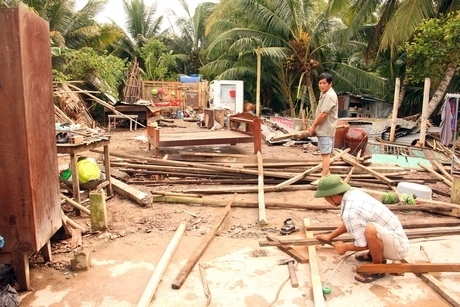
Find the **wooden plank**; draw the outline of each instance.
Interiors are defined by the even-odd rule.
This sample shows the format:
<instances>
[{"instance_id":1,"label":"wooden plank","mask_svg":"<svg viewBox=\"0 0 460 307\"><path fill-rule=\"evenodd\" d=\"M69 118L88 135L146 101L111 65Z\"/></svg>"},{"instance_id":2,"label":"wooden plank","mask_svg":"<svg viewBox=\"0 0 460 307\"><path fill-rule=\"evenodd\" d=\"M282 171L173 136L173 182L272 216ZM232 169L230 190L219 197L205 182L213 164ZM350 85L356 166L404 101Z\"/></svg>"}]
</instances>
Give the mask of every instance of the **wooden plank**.
<instances>
[{"instance_id":1,"label":"wooden plank","mask_svg":"<svg viewBox=\"0 0 460 307\"><path fill-rule=\"evenodd\" d=\"M345 155L341 156L342 160L365 171L370 174L376 178L389 185L392 186L394 185L394 181L369 168L356 162L351 156L352 155ZM335 152L337 152L336 149Z\"/></svg>"},{"instance_id":2,"label":"wooden plank","mask_svg":"<svg viewBox=\"0 0 460 307\"><path fill-rule=\"evenodd\" d=\"M285 187L294 183L302 179L307 175L322 168L322 163L319 163L319 164L307 170L302 173L295 176L277 185L276 187L280 190ZM330 163L332 163L340 158L350 151L350 149L349 148L335 155L335 156L330 159Z\"/></svg>"},{"instance_id":3,"label":"wooden plank","mask_svg":"<svg viewBox=\"0 0 460 307\"><path fill-rule=\"evenodd\" d=\"M267 225L269 223L268 222L265 209L264 188L264 181L263 166L263 162L262 157L260 152L261 151L257 152L258 168L258 194L259 216L259 224L263 225Z\"/></svg>"},{"instance_id":4,"label":"wooden plank","mask_svg":"<svg viewBox=\"0 0 460 307\"><path fill-rule=\"evenodd\" d=\"M324 296L322 290L321 278L320 277L317 259L316 250L315 246L308 246L309 257L310 261L310 271L312 283L313 296L315 307L325 306L325 301ZM312 231L305 230L306 235L308 239L315 239ZM305 217L304 222L304 226L305 228L310 225L310 219Z\"/></svg>"},{"instance_id":5,"label":"wooden plank","mask_svg":"<svg viewBox=\"0 0 460 307\"><path fill-rule=\"evenodd\" d=\"M451 202L455 203L456 204L460 204L460 177L456 176L452 178L454 179L452 183L453 184L450 197L451 197ZM460 209L457 209L457 211L460 210Z\"/></svg>"},{"instance_id":6,"label":"wooden plank","mask_svg":"<svg viewBox=\"0 0 460 307\"><path fill-rule=\"evenodd\" d=\"M430 237L448 235L455 235L459 233L460 229L459 227L449 227L451 228L437 229L432 228L428 229L412 229L404 230L408 238L411 239L423 237ZM305 245L310 246L320 244L320 242L314 238L298 239L277 237L280 243L286 245ZM355 242L355 238L348 234L343 234L332 240L332 242L340 241L345 242ZM274 242L264 241L259 241L259 246L263 247L266 246L277 246L280 245Z\"/></svg>"},{"instance_id":7,"label":"wooden plank","mask_svg":"<svg viewBox=\"0 0 460 307\"><path fill-rule=\"evenodd\" d=\"M142 295L138 302L137 307L146 307L150 306L150 302L159 284L168 264L182 237L185 231L186 227L186 222L181 222L174 235L163 254L160 260L156 266L154 271Z\"/></svg>"},{"instance_id":8,"label":"wooden plank","mask_svg":"<svg viewBox=\"0 0 460 307\"><path fill-rule=\"evenodd\" d=\"M444 272L460 272L460 263L399 263L395 264L358 264L356 268L356 273L402 273L409 272L413 273Z\"/></svg>"},{"instance_id":9,"label":"wooden plank","mask_svg":"<svg viewBox=\"0 0 460 307\"><path fill-rule=\"evenodd\" d=\"M118 193L130 199L143 206L149 206L151 203L151 196L139 190L120 181L112 177L110 180L114 190Z\"/></svg>"},{"instance_id":10,"label":"wooden plank","mask_svg":"<svg viewBox=\"0 0 460 307\"><path fill-rule=\"evenodd\" d=\"M414 273L418 276L434 290L439 294L454 307L460 307L460 297L459 297L450 289L432 275L429 273ZM403 261L403 262L408 263L410 263L406 257Z\"/></svg>"},{"instance_id":11,"label":"wooden plank","mask_svg":"<svg viewBox=\"0 0 460 307\"><path fill-rule=\"evenodd\" d=\"M219 228L229 213L232 205L236 198L236 194L234 194L233 198L229 201L224 209L224 211L218 219L213 225L209 231L202 240L200 244L190 257L187 262L178 274L172 284L172 289L180 289L183 284L188 276L191 272L198 261L212 241Z\"/></svg>"},{"instance_id":12,"label":"wooden plank","mask_svg":"<svg viewBox=\"0 0 460 307\"><path fill-rule=\"evenodd\" d=\"M443 181L444 183L450 187L452 187L452 182L443 176L432 169L419 162L418 164L419 166L432 174Z\"/></svg>"},{"instance_id":13,"label":"wooden plank","mask_svg":"<svg viewBox=\"0 0 460 307\"><path fill-rule=\"evenodd\" d=\"M344 180L346 183L350 183L349 182L354 171L356 167L354 166L352 166L352 167ZM356 162L359 164L360 163L359 160L361 156L362 150L360 149L356 157Z\"/></svg>"},{"instance_id":14,"label":"wooden plank","mask_svg":"<svg viewBox=\"0 0 460 307\"><path fill-rule=\"evenodd\" d=\"M435 166L438 170L444 174L445 178L449 180L449 181L453 181L453 176L447 172L447 171L443 165L435 159L431 160L430 159L431 164Z\"/></svg>"},{"instance_id":15,"label":"wooden plank","mask_svg":"<svg viewBox=\"0 0 460 307\"><path fill-rule=\"evenodd\" d=\"M451 227L460 226L460 220L455 220L457 221L450 221L428 222L401 222L403 229L425 228L438 227ZM335 224L331 225L332 224L324 224L322 225L313 225L308 227L307 230L316 231L329 231L334 230L339 226Z\"/></svg>"},{"instance_id":16,"label":"wooden plank","mask_svg":"<svg viewBox=\"0 0 460 307\"><path fill-rule=\"evenodd\" d=\"M284 252L300 263L309 263L308 247L304 246L298 246L286 245L282 244L277 246L280 250ZM266 237L268 241L276 242L280 242L279 241L276 236L269 234L268 233Z\"/></svg>"}]
</instances>

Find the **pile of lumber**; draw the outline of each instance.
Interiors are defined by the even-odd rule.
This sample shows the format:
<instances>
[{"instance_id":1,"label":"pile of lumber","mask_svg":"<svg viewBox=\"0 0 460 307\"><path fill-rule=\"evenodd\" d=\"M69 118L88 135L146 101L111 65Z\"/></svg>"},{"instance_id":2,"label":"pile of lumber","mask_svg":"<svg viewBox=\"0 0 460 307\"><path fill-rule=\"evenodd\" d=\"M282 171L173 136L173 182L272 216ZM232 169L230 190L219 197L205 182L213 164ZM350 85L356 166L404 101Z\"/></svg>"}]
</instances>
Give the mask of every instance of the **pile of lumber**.
<instances>
[{"instance_id":1,"label":"pile of lumber","mask_svg":"<svg viewBox=\"0 0 460 307\"><path fill-rule=\"evenodd\" d=\"M251 207L258 207L262 201L268 206L275 207L279 205L264 201L262 195L269 192L304 190L316 190L316 186L309 184L320 177L321 161L287 161L273 160L257 161L258 156L210 154L200 153L183 153L161 159L157 158L149 158L116 152L112 152L111 167L130 176L124 178L128 185L141 185L153 187L157 186L176 185L171 192L157 194L153 201L185 203L207 205L217 205L213 199L207 200L201 195L213 195L233 193L258 193L260 202L249 202L241 203L235 202L234 206ZM388 191L394 191L400 200L399 204L388 206L393 210L402 210L406 211L419 210L450 216L458 216L459 205L441 201L417 199L418 204L414 206L407 205L402 197L396 190L396 184L401 181L406 181L411 175L400 167L363 165L358 158L348 154L348 150L335 152L332 158L331 171L341 176L353 186L362 188L379 198ZM333 206L313 206L303 203L290 202L289 208L316 209L327 209L334 210ZM422 184L440 181L429 173L409 181ZM224 188L203 188L187 189L182 186L189 184L211 185L226 184Z\"/></svg>"}]
</instances>

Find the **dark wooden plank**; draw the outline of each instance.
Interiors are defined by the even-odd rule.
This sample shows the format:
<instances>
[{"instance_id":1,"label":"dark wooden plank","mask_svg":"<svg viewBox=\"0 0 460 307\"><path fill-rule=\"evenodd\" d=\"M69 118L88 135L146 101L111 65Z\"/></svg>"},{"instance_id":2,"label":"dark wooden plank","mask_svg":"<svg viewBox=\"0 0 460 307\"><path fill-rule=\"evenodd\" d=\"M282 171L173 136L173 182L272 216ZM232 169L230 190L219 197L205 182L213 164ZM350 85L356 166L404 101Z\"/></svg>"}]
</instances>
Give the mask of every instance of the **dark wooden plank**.
<instances>
[{"instance_id":1,"label":"dark wooden plank","mask_svg":"<svg viewBox=\"0 0 460 307\"><path fill-rule=\"evenodd\" d=\"M214 237L222 223L229 213L232 205L236 197L236 193L233 198L229 201L224 209L224 211L208 232L203 239L200 244L190 257L187 262L178 274L172 283L172 289L180 289L183 284L188 276L191 272L198 261L212 241Z\"/></svg>"},{"instance_id":2,"label":"dark wooden plank","mask_svg":"<svg viewBox=\"0 0 460 307\"><path fill-rule=\"evenodd\" d=\"M418 263L414 264L410 263L399 263L397 264L363 264L357 265L356 270L357 273L403 273L407 272L418 273L445 272L460 272L460 263Z\"/></svg>"},{"instance_id":3,"label":"dark wooden plank","mask_svg":"<svg viewBox=\"0 0 460 307\"><path fill-rule=\"evenodd\" d=\"M279 249L287 254L296 260L297 262L302 263L309 263L308 249L307 246L303 246L281 245L277 245L278 249ZM266 238L269 241L275 242L279 242L278 238L275 236L271 234L267 234Z\"/></svg>"},{"instance_id":4,"label":"dark wooden plank","mask_svg":"<svg viewBox=\"0 0 460 307\"><path fill-rule=\"evenodd\" d=\"M424 228L439 227L451 227L460 226L460 220L455 220L457 221L450 221L428 222L402 222L402 225L404 229ZM308 226L307 230L316 231L332 230L336 229L339 225L331 225L325 224L323 225L316 225Z\"/></svg>"}]
</instances>

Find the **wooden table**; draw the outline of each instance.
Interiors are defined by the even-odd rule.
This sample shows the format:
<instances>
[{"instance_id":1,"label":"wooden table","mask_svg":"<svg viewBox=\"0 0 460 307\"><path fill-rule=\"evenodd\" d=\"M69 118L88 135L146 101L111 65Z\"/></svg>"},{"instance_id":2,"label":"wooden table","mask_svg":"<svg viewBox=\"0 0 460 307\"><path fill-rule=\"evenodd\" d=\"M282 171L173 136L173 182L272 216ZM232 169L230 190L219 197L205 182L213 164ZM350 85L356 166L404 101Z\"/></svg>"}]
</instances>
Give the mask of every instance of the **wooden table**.
<instances>
[{"instance_id":1,"label":"wooden table","mask_svg":"<svg viewBox=\"0 0 460 307\"><path fill-rule=\"evenodd\" d=\"M80 188L77 167L77 154L97 148L103 147L105 172L107 185L107 195L112 197L112 187L110 179L111 178L110 167L110 157L109 148L110 140L106 138L102 139L102 138L89 142L91 143L86 142L79 144L57 144L57 153L70 155L70 164L72 175L72 183L74 198L76 202L81 203L80 194Z\"/></svg>"}]
</instances>

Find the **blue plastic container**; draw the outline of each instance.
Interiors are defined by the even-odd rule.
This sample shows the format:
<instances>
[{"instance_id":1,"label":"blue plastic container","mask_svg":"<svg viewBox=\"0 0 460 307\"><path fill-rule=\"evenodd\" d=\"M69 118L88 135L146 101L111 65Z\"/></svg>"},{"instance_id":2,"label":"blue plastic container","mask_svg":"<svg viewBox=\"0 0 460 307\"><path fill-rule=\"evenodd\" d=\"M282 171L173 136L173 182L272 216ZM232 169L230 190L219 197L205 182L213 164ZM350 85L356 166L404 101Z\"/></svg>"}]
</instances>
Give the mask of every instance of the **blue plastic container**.
<instances>
[{"instance_id":1,"label":"blue plastic container","mask_svg":"<svg viewBox=\"0 0 460 307\"><path fill-rule=\"evenodd\" d=\"M200 76L196 77L188 76L180 76L179 79L180 82L185 83L190 83L201 82L201 78Z\"/></svg>"}]
</instances>

